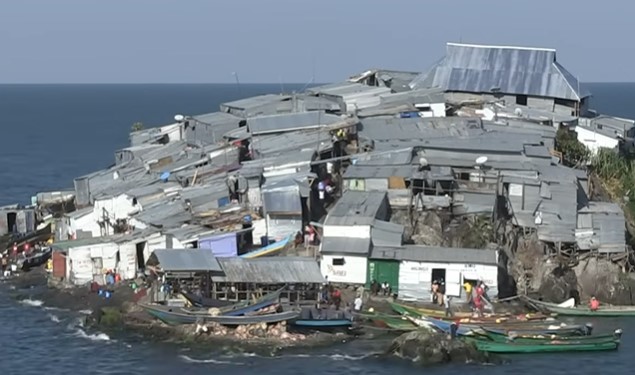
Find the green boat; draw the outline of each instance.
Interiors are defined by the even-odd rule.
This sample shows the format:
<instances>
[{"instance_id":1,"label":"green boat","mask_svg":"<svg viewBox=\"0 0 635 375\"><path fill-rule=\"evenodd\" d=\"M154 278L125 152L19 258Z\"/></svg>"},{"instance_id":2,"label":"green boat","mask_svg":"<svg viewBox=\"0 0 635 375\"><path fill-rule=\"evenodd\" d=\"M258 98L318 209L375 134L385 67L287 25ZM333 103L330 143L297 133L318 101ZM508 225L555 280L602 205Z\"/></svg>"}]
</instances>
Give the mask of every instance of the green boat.
<instances>
[{"instance_id":1,"label":"green boat","mask_svg":"<svg viewBox=\"0 0 635 375\"><path fill-rule=\"evenodd\" d=\"M621 330L616 330L613 334L582 336L562 336L555 334L541 334L531 335L519 333L515 333L505 334L485 328L480 329L482 330L473 331L472 336L477 339L481 339L501 343L535 344L546 343L554 341L561 341L571 343L575 342L580 343L591 343L615 341L620 339L622 332Z\"/></svg>"},{"instance_id":2,"label":"green boat","mask_svg":"<svg viewBox=\"0 0 635 375\"><path fill-rule=\"evenodd\" d=\"M554 340L547 342L533 343L504 343L484 340L473 338L465 338L463 339L474 344L479 351L504 354L521 353L543 353L566 352L601 351L616 350L619 346L619 340L615 339L610 341L596 342L569 341L561 340Z\"/></svg>"},{"instance_id":3,"label":"green boat","mask_svg":"<svg viewBox=\"0 0 635 375\"><path fill-rule=\"evenodd\" d=\"M371 321L374 326L378 328L387 329L398 331L409 331L416 330L418 327L408 320L403 318L402 316L398 316L379 313L369 312L361 313L355 314L357 317Z\"/></svg>"},{"instance_id":4,"label":"green boat","mask_svg":"<svg viewBox=\"0 0 635 375\"><path fill-rule=\"evenodd\" d=\"M628 317L630 316L635 317L635 306L614 306L608 305L600 306L599 309L594 311L587 307L568 307L552 303L535 300L527 297L523 297L529 304L533 305L540 310L546 310L550 312L565 316L585 316L608 317ZM567 300L564 304L569 304Z\"/></svg>"}]
</instances>

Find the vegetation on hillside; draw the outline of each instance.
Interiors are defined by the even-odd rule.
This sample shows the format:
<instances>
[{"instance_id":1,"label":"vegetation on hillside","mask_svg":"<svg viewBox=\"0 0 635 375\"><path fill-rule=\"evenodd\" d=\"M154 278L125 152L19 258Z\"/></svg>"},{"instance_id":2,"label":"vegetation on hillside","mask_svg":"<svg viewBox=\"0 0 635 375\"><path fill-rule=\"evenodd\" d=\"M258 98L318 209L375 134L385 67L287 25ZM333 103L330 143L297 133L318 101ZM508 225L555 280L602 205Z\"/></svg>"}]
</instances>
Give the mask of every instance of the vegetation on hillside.
<instances>
[{"instance_id":1,"label":"vegetation on hillside","mask_svg":"<svg viewBox=\"0 0 635 375\"><path fill-rule=\"evenodd\" d=\"M601 178L610 194L614 200L625 203L625 208L631 218L635 218L635 161L631 156L623 155L615 150L605 149L600 149L596 155L592 158L592 170L597 176Z\"/></svg>"},{"instance_id":2,"label":"vegetation on hillside","mask_svg":"<svg viewBox=\"0 0 635 375\"><path fill-rule=\"evenodd\" d=\"M568 128L562 127L556 132L555 149L563 154L563 164L569 166L579 166L589 160L590 154L587 148L577 140L577 133L574 131L570 131Z\"/></svg>"},{"instance_id":3,"label":"vegetation on hillside","mask_svg":"<svg viewBox=\"0 0 635 375\"><path fill-rule=\"evenodd\" d=\"M131 129L133 132L140 131L144 129L144 124L141 122L136 122L132 125Z\"/></svg>"}]
</instances>

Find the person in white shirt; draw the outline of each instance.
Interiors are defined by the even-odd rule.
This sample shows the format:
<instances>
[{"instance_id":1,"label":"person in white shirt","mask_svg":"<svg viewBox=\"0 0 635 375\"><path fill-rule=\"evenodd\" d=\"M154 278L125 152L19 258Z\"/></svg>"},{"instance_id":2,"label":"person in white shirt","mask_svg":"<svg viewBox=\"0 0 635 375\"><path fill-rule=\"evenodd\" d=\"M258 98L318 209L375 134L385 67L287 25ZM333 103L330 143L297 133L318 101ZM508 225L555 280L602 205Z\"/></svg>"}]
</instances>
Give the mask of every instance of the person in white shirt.
<instances>
[{"instance_id":1,"label":"person in white shirt","mask_svg":"<svg viewBox=\"0 0 635 375\"><path fill-rule=\"evenodd\" d=\"M362 300L363 299L359 296L358 295L354 301L354 310L357 311L361 311L362 305L363 304Z\"/></svg>"}]
</instances>

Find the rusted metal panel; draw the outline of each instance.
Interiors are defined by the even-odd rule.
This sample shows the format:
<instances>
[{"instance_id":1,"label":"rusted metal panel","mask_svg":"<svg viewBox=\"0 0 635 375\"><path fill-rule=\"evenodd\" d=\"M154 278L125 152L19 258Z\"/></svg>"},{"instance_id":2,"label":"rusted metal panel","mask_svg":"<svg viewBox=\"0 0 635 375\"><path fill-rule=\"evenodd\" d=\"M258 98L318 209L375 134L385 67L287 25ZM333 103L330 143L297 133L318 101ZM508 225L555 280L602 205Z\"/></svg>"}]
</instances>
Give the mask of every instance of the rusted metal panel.
<instances>
[{"instance_id":1,"label":"rusted metal panel","mask_svg":"<svg viewBox=\"0 0 635 375\"><path fill-rule=\"evenodd\" d=\"M52 272L54 277L57 278L64 278L66 274L66 257L60 252L55 251L52 255L53 264L53 268Z\"/></svg>"}]
</instances>

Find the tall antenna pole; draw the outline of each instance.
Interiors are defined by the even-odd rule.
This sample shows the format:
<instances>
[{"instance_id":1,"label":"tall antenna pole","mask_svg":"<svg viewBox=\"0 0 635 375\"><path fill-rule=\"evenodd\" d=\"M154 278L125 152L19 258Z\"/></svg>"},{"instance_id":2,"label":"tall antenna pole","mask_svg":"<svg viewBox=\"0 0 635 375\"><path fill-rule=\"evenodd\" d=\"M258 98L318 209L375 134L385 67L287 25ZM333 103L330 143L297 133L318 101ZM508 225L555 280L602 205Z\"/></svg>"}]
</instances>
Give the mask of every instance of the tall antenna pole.
<instances>
[{"instance_id":1,"label":"tall antenna pole","mask_svg":"<svg viewBox=\"0 0 635 375\"><path fill-rule=\"evenodd\" d=\"M240 84L239 77L237 72L232 72L233 77L234 76L238 92L242 97L242 93Z\"/></svg>"}]
</instances>

